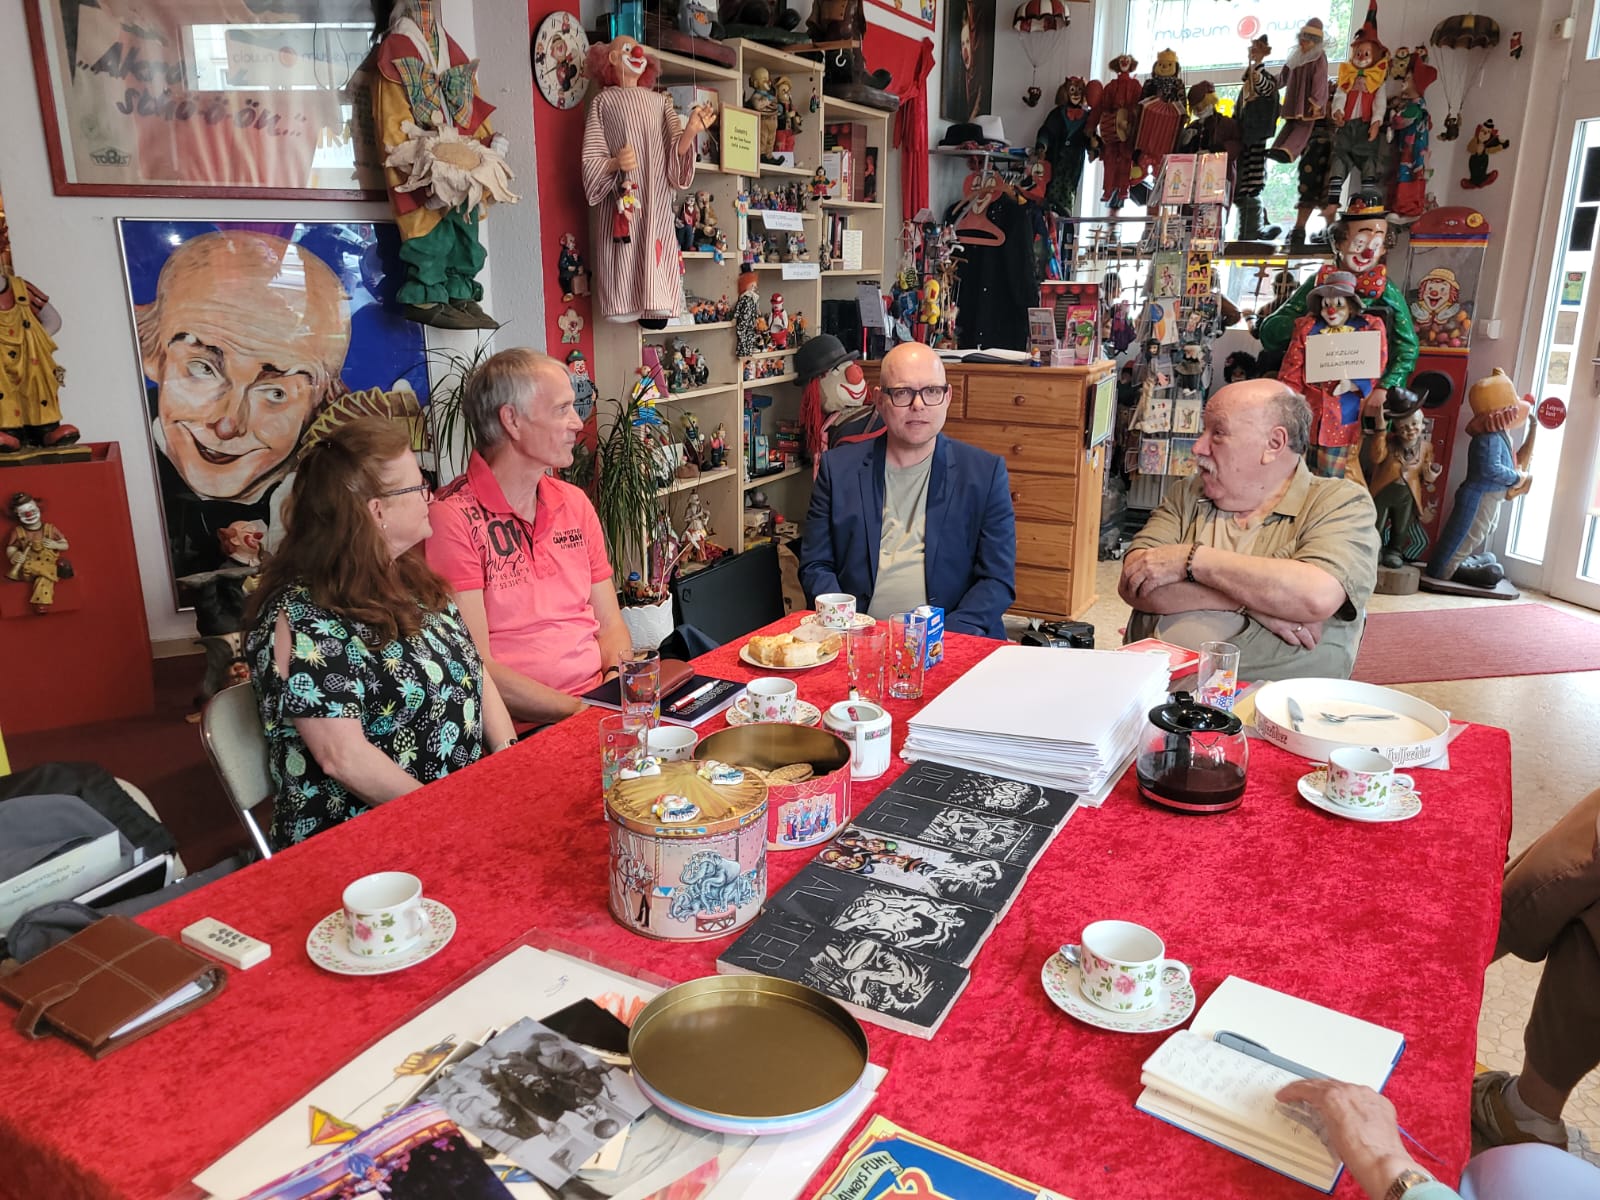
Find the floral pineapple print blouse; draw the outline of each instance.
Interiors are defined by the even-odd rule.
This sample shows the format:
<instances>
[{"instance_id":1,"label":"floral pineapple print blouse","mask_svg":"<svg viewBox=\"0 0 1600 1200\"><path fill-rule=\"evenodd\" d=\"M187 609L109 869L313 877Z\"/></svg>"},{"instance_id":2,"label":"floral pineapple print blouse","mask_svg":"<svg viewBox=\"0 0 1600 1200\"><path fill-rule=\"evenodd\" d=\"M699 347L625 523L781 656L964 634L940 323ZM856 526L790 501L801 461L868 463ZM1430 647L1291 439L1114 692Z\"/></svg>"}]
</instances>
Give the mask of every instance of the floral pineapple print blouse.
<instances>
[{"instance_id":1,"label":"floral pineapple print blouse","mask_svg":"<svg viewBox=\"0 0 1600 1200\"><path fill-rule=\"evenodd\" d=\"M432 782L483 756L482 661L453 602L443 612L426 614L418 634L374 646L368 626L313 604L306 586L298 583L284 589L264 611L247 638L245 656L251 667L277 789L271 837L277 847L296 843L365 811L368 806L323 770L296 731L292 718L351 718L359 721L365 738L421 783ZM274 662L273 632L280 613L286 613L292 642L286 678L279 675Z\"/></svg>"}]
</instances>

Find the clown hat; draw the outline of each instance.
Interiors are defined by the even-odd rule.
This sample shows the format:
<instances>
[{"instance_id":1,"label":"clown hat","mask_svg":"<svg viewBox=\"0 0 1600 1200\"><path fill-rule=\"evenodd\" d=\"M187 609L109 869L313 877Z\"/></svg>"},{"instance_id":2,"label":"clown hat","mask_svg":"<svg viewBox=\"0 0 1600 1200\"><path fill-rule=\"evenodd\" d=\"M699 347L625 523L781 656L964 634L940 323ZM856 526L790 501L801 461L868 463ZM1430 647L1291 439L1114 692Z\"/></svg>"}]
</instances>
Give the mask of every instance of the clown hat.
<instances>
[{"instance_id":1,"label":"clown hat","mask_svg":"<svg viewBox=\"0 0 1600 1200\"><path fill-rule=\"evenodd\" d=\"M1311 38L1320 43L1324 39L1325 35L1323 23L1320 18L1313 17L1308 20L1296 36Z\"/></svg>"},{"instance_id":2,"label":"clown hat","mask_svg":"<svg viewBox=\"0 0 1600 1200\"><path fill-rule=\"evenodd\" d=\"M1364 44L1373 46L1376 50L1378 59L1388 56L1388 51L1379 38L1377 30L1377 0L1368 0L1368 7L1365 19L1352 38L1351 48Z\"/></svg>"},{"instance_id":3,"label":"clown hat","mask_svg":"<svg viewBox=\"0 0 1600 1200\"><path fill-rule=\"evenodd\" d=\"M1192 111L1203 101L1206 96L1215 94L1214 85L1207 79L1196 83L1189 88L1187 94L1187 102L1189 107Z\"/></svg>"},{"instance_id":4,"label":"clown hat","mask_svg":"<svg viewBox=\"0 0 1600 1200\"><path fill-rule=\"evenodd\" d=\"M1348 301L1357 312L1363 308L1362 302L1356 293L1356 277L1352 272L1335 269L1325 269L1319 273L1317 286L1309 293L1309 300L1315 304L1326 298L1342 297Z\"/></svg>"},{"instance_id":5,"label":"clown hat","mask_svg":"<svg viewBox=\"0 0 1600 1200\"><path fill-rule=\"evenodd\" d=\"M1377 197L1370 195L1353 196L1348 206L1340 215L1341 221L1386 219L1389 214L1382 202Z\"/></svg>"},{"instance_id":6,"label":"clown hat","mask_svg":"<svg viewBox=\"0 0 1600 1200\"><path fill-rule=\"evenodd\" d=\"M1423 284L1431 282L1443 282L1459 294L1459 283L1454 272L1448 268L1442 267L1436 267L1423 276L1416 285L1419 292Z\"/></svg>"}]
</instances>

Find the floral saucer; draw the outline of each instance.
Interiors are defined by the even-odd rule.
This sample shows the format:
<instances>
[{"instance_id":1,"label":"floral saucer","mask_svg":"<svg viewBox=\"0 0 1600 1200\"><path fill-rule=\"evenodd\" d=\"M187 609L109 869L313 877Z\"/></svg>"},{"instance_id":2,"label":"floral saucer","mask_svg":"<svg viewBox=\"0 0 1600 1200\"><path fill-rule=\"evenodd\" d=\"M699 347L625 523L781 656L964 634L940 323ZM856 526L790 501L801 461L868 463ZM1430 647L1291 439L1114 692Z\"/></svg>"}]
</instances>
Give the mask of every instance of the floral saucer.
<instances>
[{"instance_id":1,"label":"floral saucer","mask_svg":"<svg viewBox=\"0 0 1600 1200\"><path fill-rule=\"evenodd\" d=\"M851 628L858 629L868 628L877 624L876 619L866 613L857 612L853 614ZM814 625L821 624L821 615L812 611L801 618L801 625Z\"/></svg>"},{"instance_id":2,"label":"floral saucer","mask_svg":"<svg viewBox=\"0 0 1600 1200\"><path fill-rule=\"evenodd\" d=\"M760 722L748 705L748 697L742 697L725 711L727 722L730 726L736 726ZM817 706L806 701L797 699L794 714L790 723L816 727L821 721L821 713Z\"/></svg>"},{"instance_id":3,"label":"floral saucer","mask_svg":"<svg viewBox=\"0 0 1600 1200\"><path fill-rule=\"evenodd\" d=\"M1192 984L1185 982L1163 987L1154 1006L1147 1010L1123 1013L1106 1010L1084 998L1080 992L1080 968L1057 953L1044 964L1041 977L1047 996L1063 1011L1091 1026L1114 1032L1153 1033L1173 1028L1188 1020L1195 1010L1196 998Z\"/></svg>"},{"instance_id":4,"label":"floral saucer","mask_svg":"<svg viewBox=\"0 0 1600 1200\"><path fill-rule=\"evenodd\" d=\"M1319 767L1298 779L1298 789L1301 796L1314 806L1333 815L1364 823L1383 823L1407 820L1419 814L1422 809L1422 803L1416 791L1396 782L1391 791L1391 800L1386 808L1369 812L1349 809L1334 804L1325 796L1326 767Z\"/></svg>"},{"instance_id":5,"label":"floral saucer","mask_svg":"<svg viewBox=\"0 0 1600 1200\"><path fill-rule=\"evenodd\" d=\"M428 918L429 930L410 951L392 956L370 957L355 955L348 947L346 920L343 909L336 910L318 922L307 937L306 950L315 965L332 973L358 976L386 974L406 969L430 958L450 942L456 930L456 917L450 909L438 901L424 898L422 903Z\"/></svg>"}]
</instances>

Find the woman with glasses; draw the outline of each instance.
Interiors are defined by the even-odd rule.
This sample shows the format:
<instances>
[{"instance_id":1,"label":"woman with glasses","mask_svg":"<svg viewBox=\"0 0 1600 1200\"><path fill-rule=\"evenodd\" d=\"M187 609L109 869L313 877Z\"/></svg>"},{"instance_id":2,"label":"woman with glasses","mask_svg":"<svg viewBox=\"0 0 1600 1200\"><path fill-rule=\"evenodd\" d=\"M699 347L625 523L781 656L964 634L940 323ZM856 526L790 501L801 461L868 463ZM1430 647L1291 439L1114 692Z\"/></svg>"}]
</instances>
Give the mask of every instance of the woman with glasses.
<instances>
[{"instance_id":1,"label":"woman with glasses","mask_svg":"<svg viewBox=\"0 0 1600 1200\"><path fill-rule=\"evenodd\" d=\"M443 776L515 741L511 720L440 577L429 568L419 545L430 535L430 491L415 460L405 424L366 417L344 426L306 454L298 468L285 512L285 538L262 572L248 618L245 658L250 662L277 788L271 837L277 846L292 844Z\"/></svg>"}]
</instances>

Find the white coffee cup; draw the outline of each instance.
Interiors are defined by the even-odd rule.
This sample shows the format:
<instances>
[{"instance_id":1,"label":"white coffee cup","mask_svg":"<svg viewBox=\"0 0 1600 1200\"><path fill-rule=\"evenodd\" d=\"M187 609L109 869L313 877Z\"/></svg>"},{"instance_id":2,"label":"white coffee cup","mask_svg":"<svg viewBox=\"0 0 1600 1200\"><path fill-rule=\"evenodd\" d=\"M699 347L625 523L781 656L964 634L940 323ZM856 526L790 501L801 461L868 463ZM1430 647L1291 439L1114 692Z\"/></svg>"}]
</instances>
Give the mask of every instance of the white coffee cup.
<instances>
[{"instance_id":1,"label":"white coffee cup","mask_svg":"<svg viewBox=\"0 0 1600 1200\"><path fill-rule=\"evenodd\" d=\"M1331 752L1327 763L1324 795L1328 801L1338 807L1365 813L1380 812L1388 807L1396 790L1410 790L1413 786L1412 777L1395 771L1393 762L1377 751L1359 747L1343 747Z\"/></svg>"},{"instance_id":2,"label":"white coffee cup","mask_svg":"<svg viewBox=\"0 0 1600 1200\"><path fill-rule=\"evenodd\" d=\"M1063 945L1061 954L1080 968L1080 992L1087 1001L1115 1013L1145 1011L1155 1006L1164 988L1189 981L1189 968L1181 962L1165 958L1165 946L1161 938L1148 928L1123 920L1101 920L1084 927L1079 945Z\"/></svg>"},{"instance_id":3,"label":"white coffee cup","mask_svg":"<svg viewBox=\"0 0 1600 1200\"><path fill-rule=\"evenodd\" d=\"M647 736L647 748L650 755L662 761L683 761L691 758L700 738L693 729L674 725L662 725L651 729Z\"/></svg>"},{"instance_id":4,"label":"white coffee cup","mask_svg":"<svg viewBox=\"0 0 1600 1200\"><path fill-rule=\"evenodd\" d=\"M429 927L429 920L422 902L422 884L416 876L405 872L391 871L366 875L346 887L342 897L349 949L353 954L363 957L381 957L402 954L412 949Z\"/></svg>"},{"instance_id":5,"label":"white coffee cup","mask_svg":"<svg viewBox=\"0 0 1600 1200\"><path fill-rule=\"evenodd\" d=\"M823 626L838 630L848 630L854 624L857 604L855 596L841 593L819 594L815 599L815 605L819 620Z\"/></svg>"},{"instance_id":6,"label":"white coffee cup","mask_svg":"<svg viewBox=\"0 0 1600 1200\"><path fill-rule=\"evenodd\" d=\"M880 706L861 700L845 700L830 706L823 718L824 726L842 738L851 746L851 774L853 779L874 779L885 773L890 765L892 722L890 714Z\"/></svg>"},{"instance_id":7,"label":"white coffee cup","mask_svg":"<svg viewBox=\"0 0 1600 1200\"><path fill-rule=\"evenodd\" d=\"M775 677L761 677L749 683L746 688L748 709L756 721L789 723L794 720L798 697L797 684L792 680Z\"/></svg>"}]
</instances>

